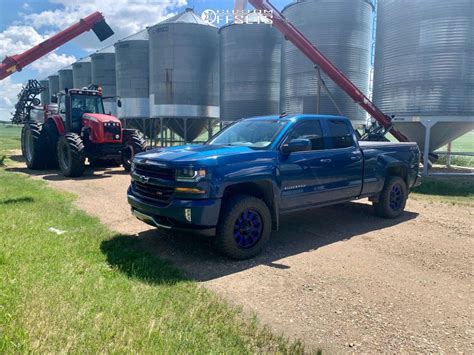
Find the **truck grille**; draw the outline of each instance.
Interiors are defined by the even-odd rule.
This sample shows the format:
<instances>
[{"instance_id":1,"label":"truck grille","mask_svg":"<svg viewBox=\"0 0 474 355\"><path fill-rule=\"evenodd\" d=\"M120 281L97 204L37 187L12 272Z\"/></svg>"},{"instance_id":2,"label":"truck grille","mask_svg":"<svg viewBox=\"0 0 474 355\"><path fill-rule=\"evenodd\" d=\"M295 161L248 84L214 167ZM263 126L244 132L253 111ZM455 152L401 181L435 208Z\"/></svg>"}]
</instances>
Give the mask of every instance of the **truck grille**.
<instances>
[{"instance_id":1,"label":"truck grille","mask_svg":"<svg viewBox=\"0 0 474 355\"><path fill-rule=\"evenodd\" d=\"M136 181L135 180L132 185L134 192L140 197L150 200L162 202L169 202L174 192L174 188L171 187L152 185Z\"/></svg>"},{"instance_id":2,"label":"truck grille","mask_svg":"<svg viewBox=\"0 0 474 355\"><path fill-rule=\"evenodd\" d=\"M143 175L149 177L157 178L167 180L175 180L175 171L174 169L166 168L150 164L136 164L135 169L136 174Z\"/></svg>"}]
</instances>

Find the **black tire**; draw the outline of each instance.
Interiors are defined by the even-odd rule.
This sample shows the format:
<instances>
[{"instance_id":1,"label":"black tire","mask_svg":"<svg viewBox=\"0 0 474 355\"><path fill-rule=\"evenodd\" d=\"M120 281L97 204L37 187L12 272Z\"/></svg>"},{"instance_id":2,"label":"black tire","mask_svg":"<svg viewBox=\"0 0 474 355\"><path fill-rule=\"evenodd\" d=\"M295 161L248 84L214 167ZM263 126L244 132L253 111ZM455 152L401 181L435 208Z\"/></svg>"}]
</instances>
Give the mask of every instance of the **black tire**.
<instances>
[{"instance_id":1,"label":"black tire","mask_svg":"<svg viewBox=\"0 0 474 355\"><path fill-rule=\"evenodd\" d=\"M55 169L59 167L57 151L57 143L59 139L59 134L55 122L49 119L48 122L44 124L44 128L43 129L46 136L47 141L46 152L46 163L48 168L53 168Z\"/></svg>"},{"instance_id":2,"label":"black tire","mask_svg":"<svg viewBox=\"0 0 474 355\"><path fill-rule=\"evenodd\" d=\"M219 221L215 242L219 251L231 258L239 260L248 259L253 257L262 252L270 238L272 221L270 212L268 207L263 200L247 195L237 195L229 198L223 205ZM252 214L257 218L244 218L246 212ZM248 229L246 225L241 223L243 221L248 224Z\"/></svg>"},{"instance_id":3,"label":"black tire","mask_svg":"<svg viewBox=\"0 0 474 355\"><path fill-rule=\"evenodd\" d=\"M85 148L82 140L80 136L74 133L68 133L58 139L57 150L57 154L60 168L63 175L67 177L77 177L82 175L84 171L85 167Z\"/></svg>"},{"instance_id":4,"label":"black tire","mask_svg":"<svg viewBox=\"0 0 474 355\"><path fill-rule=\"evenodd\" d=\"M379 196L378 202L373 202L374 209L377 215L381 217L393 219L399 217L404 211L406 204L408 196L408 189L404 180L397 176L389 176L386 180L383 188Z\"/></svg>"},{"instance_id":5,"label":"black tire","mask_svg":"<svg viewBox=\"0 0 474 355\"><path fill-rule=\"evenodd\" d=\"M22 153L25 159L28 168L34 170L44 169L46 166L46 152L47 140L45 135L43 131L43 124L39 122L34 121L30 121L24 125L22 130L21 139Z\"/></svg>"},{"instance_id":6,"label":"black tire","mask_svg":"<svg viewBox=\"0 0 474 355\"><path fill-rule=\"evenodd\" d=\"M130 171L133 158L136 154L142 152L146 150L146 142L141 134L136 130L123 130L123 134L124 148L122 151L122 165L126 171Z\"/></svg>"}]
</instances>

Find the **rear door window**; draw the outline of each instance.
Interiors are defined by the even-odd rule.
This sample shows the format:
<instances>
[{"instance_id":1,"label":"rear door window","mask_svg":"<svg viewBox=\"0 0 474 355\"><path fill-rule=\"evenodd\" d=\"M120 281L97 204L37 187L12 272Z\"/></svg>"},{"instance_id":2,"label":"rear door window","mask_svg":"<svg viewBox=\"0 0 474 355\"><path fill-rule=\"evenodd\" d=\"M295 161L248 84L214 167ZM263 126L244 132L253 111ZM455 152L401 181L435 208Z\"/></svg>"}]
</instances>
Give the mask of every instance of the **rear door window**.
<instances>
[{"instance_id":1,"label":"rear door window","mask_svg":"<svg viewBox=\"0 0 474 355\"><path fill-rule=\"evenodd\" d=\"M327 120L328 134L328 139L333 149L346 148L355 146L353 137L352 132L348 125L345 121L341 120Z\"/></svg>"}]
</instances>

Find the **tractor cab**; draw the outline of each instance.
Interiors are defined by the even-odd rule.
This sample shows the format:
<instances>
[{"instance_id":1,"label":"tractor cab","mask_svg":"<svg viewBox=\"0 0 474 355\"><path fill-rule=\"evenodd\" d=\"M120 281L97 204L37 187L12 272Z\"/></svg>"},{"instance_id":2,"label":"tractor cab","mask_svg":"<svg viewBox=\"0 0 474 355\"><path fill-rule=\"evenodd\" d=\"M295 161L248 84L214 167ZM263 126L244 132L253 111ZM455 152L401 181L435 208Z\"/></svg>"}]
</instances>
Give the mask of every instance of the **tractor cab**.
<instances>
[{"instance_id":1,"label":"tractor cab","mask_svg":"<svg viewBox=\"0 0 474 355\"><path fill-rule=\"evenodd\" d=\"M64 125L66 132L73 132L85 137L89 143L97 144L110 143L122 143L121 122L115 117L111 115L105 114L102 94L100 90L82 89L70 89L58 93L58 112Z\"/></svg>"}]
</instances>

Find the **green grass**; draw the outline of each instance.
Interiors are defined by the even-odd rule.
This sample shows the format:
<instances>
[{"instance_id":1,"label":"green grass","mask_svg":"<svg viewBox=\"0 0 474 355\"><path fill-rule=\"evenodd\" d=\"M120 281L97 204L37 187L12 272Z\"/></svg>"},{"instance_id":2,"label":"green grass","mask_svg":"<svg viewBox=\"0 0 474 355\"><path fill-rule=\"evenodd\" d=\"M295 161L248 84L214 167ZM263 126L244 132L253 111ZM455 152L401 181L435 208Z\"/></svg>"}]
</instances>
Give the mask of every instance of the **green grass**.
<instances>
[{"instance_id":1,"label":"green grass","mask_svg":"<svg viewBox=\"0 0 474 355\"><path fill-rule=\"evenodd\" d=\"M116 235L101 225L99 221L72 207L73 196L49 189L45 183L0 169L0 285L0 353L34 352L45 353L71 352L80 353L112 352L203 353L303 352L301 343L292 343L273 335L254 320L244 317L240 311L227 306L213 294L184 277L175 268L145 251L137 237L123 235ZM50 226L67 232L61 235L48 231Z\"/></svg>"},{"instance_id":2,"label":"green grass","mask_svg":"<svg viewBox=\"0 0 474 355\"><path fill-rule=\"evenodd\" d=\"M1 123L0 126L0 153L10 150L16 149L20 149L20 142L21 126L17 125L9 124L5 124Z\"/></svg>"},{"instance_id":3,"label":"green grass","mask_svg":"<svg viewBox=\"0 0 474 355\"><path fill-rule=\"evenodd\" d=\"M11 150L20 149L21 144L20 140L21 132L21 126L9 124L0 123L0 167L5 165L9 161L8 154Z\"/></svg>"},{"instance_id":4,"label":"green grass","mask_svg":"<svg viewBox=\"0 0 474 355\"><path fill-rule=\"evenodd\" d=\"M474 205L474 178L470 177L453 176L451 177L423 177L421 185L413 190L412 196L415 198L426 198L455 204L468 205Z\"/></svg>"}]
</instances>

